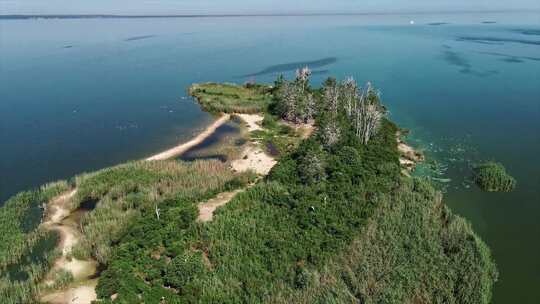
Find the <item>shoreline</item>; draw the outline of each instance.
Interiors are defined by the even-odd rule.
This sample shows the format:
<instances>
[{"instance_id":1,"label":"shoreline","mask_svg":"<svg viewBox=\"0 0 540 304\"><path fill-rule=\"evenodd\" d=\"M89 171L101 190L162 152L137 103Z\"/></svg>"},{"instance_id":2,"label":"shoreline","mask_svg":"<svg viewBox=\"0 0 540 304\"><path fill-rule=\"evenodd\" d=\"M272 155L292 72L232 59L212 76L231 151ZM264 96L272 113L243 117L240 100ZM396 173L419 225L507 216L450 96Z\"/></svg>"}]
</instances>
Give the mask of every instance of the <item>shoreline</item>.
<instances>
[{"instance_id":1,"label":"shoreline","mask_svg":"<svg viewBox=\"0 0 540 304\"><path fill-rule=\"evenodd\" d=\"M40 294L39 298L46 303L58 304L71 303L85 304L98 299L95 290L98 279L94 277L97 267L97 262L92 258L83 261L70 257L73 246L80 241L81 233L69 221L69 217L77 210L70 210L69 205L70 200L76 195L78 189L76 187L48 201L46 219L42 224L45 229L57 231L60 236L60 240L56 247L62 254L54 261L53 265L44 279L43 283L50 286L53 282L52 277L56 270L64 270L72 273L75 281L62 289L46 291ZM144 161L158 161L170 159L181 155L190 149L200 144L217 130L221 126L231 119L231 114L222 114L219 118L192 139L166 150L144 159ZM249 156L248 163L237 166L238 160L234 160L231 165L231 170L238 171L252 170L262 175L266 175L277 162L271 157L255 146L251 145L242 152ZM262 129L258 124L264 119L260 114L239 114L240 119L247 125L248 132ZM214 210L220 206L227 203L235 195L228 195L226 199L212 206L206 212L209 217L206 221L211 219Z\"/></svg>"},{"instance_id":2,"label":"shoreline","mask_svg":"<svg viewBox=\"0 0 540 304\"><path fill-rule=\"evenodd\" d=\"M400 154L399 161L400 164L404 169L403 173L408 176L414 171L418 163L425 161L425 155L420 151L414 148L409 144L402 139L402 134L399 130L396 134L397 147Z\"/></svg>"}]
</instances>

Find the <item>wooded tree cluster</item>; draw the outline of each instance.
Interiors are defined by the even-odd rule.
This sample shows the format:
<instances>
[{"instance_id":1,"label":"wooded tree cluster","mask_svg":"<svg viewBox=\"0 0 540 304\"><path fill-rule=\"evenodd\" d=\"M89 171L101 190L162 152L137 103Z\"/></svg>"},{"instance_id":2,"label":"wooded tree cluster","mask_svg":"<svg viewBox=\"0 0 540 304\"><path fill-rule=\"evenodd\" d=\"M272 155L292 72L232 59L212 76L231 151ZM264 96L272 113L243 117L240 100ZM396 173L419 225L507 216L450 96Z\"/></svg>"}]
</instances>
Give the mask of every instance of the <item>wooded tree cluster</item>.
<instances>
[{"instance_id":1,"label":"wooded tree cluster","mask_svg":"<svg viewBox=\"0 0 540 304\"><path fill-rule=\"evenodd\" d=\"M333 78L327 79L323 85L322 89L318 92L310 87L310 80L311 72L308 67L297 70L295 80L289 82L281 77L276 82L278 94L279 111L283 119L295 123L305 123L311 121L318 114L328 116L324 125L320 129L323 145L330 146L338 142L341 136L342 131L338 122L344 116L354 128L356 136L365 144L376 134L386 113L385 109L381 104L379 94L369 81L364 88L359 87L356 81L351 77L341 82Z\"/></svg>"},{"instance_id":2,"label":"wooded tree cluster","mask_svg":"<svg viewBox=\"0 0 540 304\"><path fill-rule=\"evenodd\" d=\"M339 140L340 131L336 123L339 119L339 115L343 115L349 120L355 131L356 136L360 139L363 144L367 144L371 138L375 135L380 127L381 123L386 111L380 102L379 94L368 81L364 88L360 88L355 80L351 76L345 80L339 83L335 79L330 78L324 83L323 90L324 94L322 99L325 112L330 114L329 122L323 130L326 143L331 145Z\"/></svg>"},{"instance_id":3,"label":"wooded tree cluster","mask_svg":"<svg viewBox=\"0 0 540 304\"><path fill-rule=\"evenodd\" d=\"M316 107L315 98L310 88L310 80L311 72L308 67L297 70L295 81L285 81L281 75L277 82L278 88L278 99L281 105L282 118L288 121L296 123L304 123L313 119L316 113Z\"/></svg>"}]
</instances>

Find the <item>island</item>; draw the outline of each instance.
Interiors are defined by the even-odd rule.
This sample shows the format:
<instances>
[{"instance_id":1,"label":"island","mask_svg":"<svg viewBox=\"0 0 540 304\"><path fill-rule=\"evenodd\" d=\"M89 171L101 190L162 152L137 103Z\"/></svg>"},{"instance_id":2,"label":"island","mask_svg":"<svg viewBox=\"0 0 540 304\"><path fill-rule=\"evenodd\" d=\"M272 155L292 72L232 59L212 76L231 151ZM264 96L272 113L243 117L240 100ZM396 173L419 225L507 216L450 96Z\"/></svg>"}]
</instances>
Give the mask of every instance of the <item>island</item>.
<instances>
[{"instance_id":1,"label":"island","mask_svg":"<svg viewBox=\"0 0 540 304\"><path fill-rule=\"evenodd\" d=\"M423 160L423 156L405 144L400 128L389 119L377 89L369 83L361 87L352 77L340 81L330 77L318 88L310 83L311 70L302 68L291 81L280 76L273 84L194 84L189 90L205 110L216 114L216 122L194 140L148 158L81 175L15 195L0 210L0 231L4 238L0 245L0 297L6 303L89 303L95 299L100 303L469 303L490 303L492 290L498 274L489 249L464 218L454 214L444 203L442 195L425 179L411 176L412 162ZM231 119L241 121L243 142L234 144L234 152L222 159L177 160L182 153L200 143L215 130Z\"/></svg>"},{"instance_id":2,"label":"island","mask_svg":"<svg viewBox=\"0 0 540 304\"><path fill-rule=\"evenodd\" d=\"M476 184L483 190L489 192L510 192L514 190L517 183L514 177L508 174L505 168L502 164L497 162L489 161L476 166L473 169L473 178Z\"/></svg>"}]
</instances>

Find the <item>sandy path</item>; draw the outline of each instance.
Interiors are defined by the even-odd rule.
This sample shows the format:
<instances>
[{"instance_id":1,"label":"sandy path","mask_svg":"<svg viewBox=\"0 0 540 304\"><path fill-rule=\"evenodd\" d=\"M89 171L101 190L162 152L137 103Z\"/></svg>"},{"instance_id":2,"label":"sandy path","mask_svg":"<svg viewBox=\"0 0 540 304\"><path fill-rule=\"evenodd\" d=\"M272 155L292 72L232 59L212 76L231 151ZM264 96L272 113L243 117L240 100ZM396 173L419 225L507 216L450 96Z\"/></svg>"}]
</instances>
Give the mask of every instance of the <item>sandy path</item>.
<instances>
[{"instance_id":1,"label":"sandy path","mask_svg":"<svg viewBox=\"0 0 540 304\"><path fill-rule=\"evenodd\" d=\"M60 239L58 248L63 253L54 263L44 281L45 285L50 285L54 283L54 273L62 270L67 271L72 273L75 281L86 280L95 273L97 265L96 261L86 261L73 258L68 258L73 248L77 243L81 236L74 222L68 218L71 213L70 202L78 191L74 189L55 198L49 203L47 211L48 213L46 219L42 224L45 229L58 232ZM47 303L63 304L66 303L83 303L87 304L96 299L94 288L96 285L86 284L84 286L51 293L45 293L41 295L41 301Z\"/></svg>"},{"instance_id":2,"label":"sandy path","mask_svg":"<svg viewBox=\"0 0 540 304\"><path fill-rule=\"evenodd\" d=\"M213 133L215 132L215 130L225 123L230 119L230 115L224 114L204 131L190 141L184 143L165 151L150 157L145 160L149 161L160 160L164 160L172 158L181 154L185 152L191 148L201 143Z\"/></svg>"},{"instance_id":3,"label":"sandy path","mask_svg":"<svg viewBox=\"0 0 540 304\"><path fill-rule=\"evenodd\" d=\"M245 191L245 189L239 189L234 191L228 192L224 192L219 194L214 198L207 201L203 203L199 204L199 212L198 221L205 222L212 221L214 211L218 208L224 205L230 201L234 196L241 192Z\"/></svg>"}]
</instances>

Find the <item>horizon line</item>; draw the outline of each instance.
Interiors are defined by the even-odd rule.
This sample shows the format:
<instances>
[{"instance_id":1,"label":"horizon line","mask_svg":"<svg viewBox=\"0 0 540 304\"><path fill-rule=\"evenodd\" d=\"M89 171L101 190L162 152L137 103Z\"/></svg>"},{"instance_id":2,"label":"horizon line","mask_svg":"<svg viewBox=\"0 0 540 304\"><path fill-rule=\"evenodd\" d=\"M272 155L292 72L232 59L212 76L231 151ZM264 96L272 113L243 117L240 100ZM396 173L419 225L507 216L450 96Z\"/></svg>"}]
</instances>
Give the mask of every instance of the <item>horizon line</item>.
<instances>
[{"instance_id":1,"label":"horizon line","mask_svg":"<svg viewBox=\"0 0 540 304\"><path fill-rule=\"evenodd\" d=\"M194 18L217 17L278 17L311 16L350 16L373 15L390 15L413 14L452 14L475 13L494 13L517 12L540 12L540 9L497 9L495 10L453 10L431 11L405 11L365 12L286 12L264 13L231 13L213 14L209 13L191 14L0 14L0 19L56 19L109 18Z\"/></svg>"}]
</instances>

